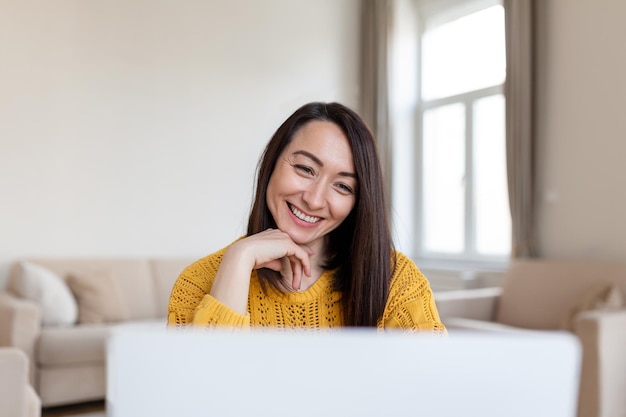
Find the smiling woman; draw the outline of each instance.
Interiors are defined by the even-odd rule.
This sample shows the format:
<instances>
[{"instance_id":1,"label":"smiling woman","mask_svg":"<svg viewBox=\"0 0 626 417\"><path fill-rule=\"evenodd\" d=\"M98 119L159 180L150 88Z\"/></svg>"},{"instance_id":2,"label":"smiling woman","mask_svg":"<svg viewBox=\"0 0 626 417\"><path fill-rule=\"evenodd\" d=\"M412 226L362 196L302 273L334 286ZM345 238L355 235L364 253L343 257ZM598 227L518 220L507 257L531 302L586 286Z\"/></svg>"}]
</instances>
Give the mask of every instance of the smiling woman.
<instances>
[{"instance_id":1,"label":"smiling woman","mask_svg":"<svg viewBox=\"0 0 626 417\"><path fill-rule=\"evenodd\" d=\"M285 328L321 328L347 326L367 326L381 329L396 328L442 333L446 331L440 320L429 284L414 263L393 248L385 204L382 176L375 142L369 129L354 111L338 103L310 103L297 110L280 126L266 147L260 162L255 196L248 224L247 235L219 251L195 262L183 271L174 286L169 303L168 324L178 326L190 324L207 327L222 326L236 327L267 326Z\"/></svg>"}]
</instances>

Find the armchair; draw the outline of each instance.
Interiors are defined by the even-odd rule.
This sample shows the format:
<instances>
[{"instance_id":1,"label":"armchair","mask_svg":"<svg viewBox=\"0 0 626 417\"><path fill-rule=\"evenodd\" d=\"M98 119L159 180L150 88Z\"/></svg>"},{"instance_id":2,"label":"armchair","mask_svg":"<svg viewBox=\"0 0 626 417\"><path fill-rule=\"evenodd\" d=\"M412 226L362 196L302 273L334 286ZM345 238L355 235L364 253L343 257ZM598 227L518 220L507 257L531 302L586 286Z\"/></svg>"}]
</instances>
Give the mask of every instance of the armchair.
<instances>
[{"instance_id":1,"label":"armchair","mask_svg":"<svg viewBox=\"0 0 626 417\"><path fill-rule=\"evenodd\" d=\"M41 403L39 398L35 391L30 384L28 372L29 364L28 357L20 349L9 347L0 347L0 417L40 417L41 413Z\"/></svg>"},{"instance_id":2,"label":"armchair","mask_svg":"<svg viewBox=\"0 0 626 417\"><path fill-rule=\"evenodd\" d=\"M501 287L450 291L434 294L440 315L450 334L460 330L521 332L542 330L547 331L571 331L580 338L583 354L579 394L578 417L623 417L626 412L626 316L622 294L626 294L626 264L612 262L590 261L564 261L525 259L512 262Z\"/></svg>"}]
</instances>

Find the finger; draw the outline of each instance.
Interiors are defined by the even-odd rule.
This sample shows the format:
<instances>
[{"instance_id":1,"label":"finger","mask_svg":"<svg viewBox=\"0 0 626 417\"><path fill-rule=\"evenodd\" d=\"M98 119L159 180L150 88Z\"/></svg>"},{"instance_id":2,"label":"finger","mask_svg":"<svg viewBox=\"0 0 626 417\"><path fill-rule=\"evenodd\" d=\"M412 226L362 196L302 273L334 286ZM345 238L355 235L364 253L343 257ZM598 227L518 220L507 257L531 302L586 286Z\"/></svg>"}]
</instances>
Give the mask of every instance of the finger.
<instances>
[{"instance_id":1,"label":"finger","mask_svg":"<svg viewBox=\"0 0 626 417\"><path fill-rule=\"evenodd\" d=\"M293 269L296 264L300 273L300 277L304 273L307 277L311 277L311 271L310 260L309 256L306 252L300 251L296 251L296 252L288 256Z\"/></svg>"},{"instance_id":2,"label":"finger","mask_svg":"<svg viewBox=\"0 0 626 417\"><path fill-rule=\"evenodd\" d=\"M267 268L278 272L282 271L283 267L281 260L274 260L269 262L268 262L260 266L262 268Z\"/></svg>"},{"instance_id":3,"label":"finger","mask_svg":"<svg viewBox=\"0 0 626 417\"><path fill-rule=\"evenodd\" d=\"M313 252L310 248L294 244L295 245L292 250L289 251L286 255L292 265L294 260L297 260L300 267L300 273L304 272L305 275L309 277L311 276L310 256L309 252Z\"/></svg>"},{"instance_id":4,"label":"finger","mask_svg":"<svg viewBox=\"0 0 626 417\"><path fill-rule=\"evenodd\" d=\"M301 268L301 272L305 272L304 273L307 277L311 277L311 273L310 256L312 254L307 254L307 255L302 258L301 257L301 262L300 264Z\"/></svg>"},{"instance_id":5,"label":"finger","mask_svg":"<svg viewBox=\"0 0 626 417\"><path fill-rule=\"evenodd\" d=\"M292 288L297 291L301 289L302 273L302 266L301 262L297 259L291 259L290 257L290 261L292 273Z\"/></svg>"}]
</instances>

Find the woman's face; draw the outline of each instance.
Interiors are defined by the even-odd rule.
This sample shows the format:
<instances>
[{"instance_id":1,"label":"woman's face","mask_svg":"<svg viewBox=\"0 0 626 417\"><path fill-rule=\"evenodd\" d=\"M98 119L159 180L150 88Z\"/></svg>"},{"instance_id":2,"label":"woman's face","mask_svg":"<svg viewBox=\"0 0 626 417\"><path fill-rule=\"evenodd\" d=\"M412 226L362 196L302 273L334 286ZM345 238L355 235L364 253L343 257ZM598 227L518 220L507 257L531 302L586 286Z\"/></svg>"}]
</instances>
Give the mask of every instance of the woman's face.
<instances>
[{"instance_id":1,"label":"woman's face","mask_svg":"<svg viewBox=\"0 0 626 417\"><path fill-rule=\"evenodd\" d=\"M350 213L355 204L357 188L357 182L351 149L348 140L341 129L332 122L313 120L301 127L294 135L289 145L284 149L277 162L268 185L266 199L268 207L279 229L289 235L294 242L308 246L318 253L323 250L324 238L327 234L339 226Z\"/></svg>"}]
</instances>

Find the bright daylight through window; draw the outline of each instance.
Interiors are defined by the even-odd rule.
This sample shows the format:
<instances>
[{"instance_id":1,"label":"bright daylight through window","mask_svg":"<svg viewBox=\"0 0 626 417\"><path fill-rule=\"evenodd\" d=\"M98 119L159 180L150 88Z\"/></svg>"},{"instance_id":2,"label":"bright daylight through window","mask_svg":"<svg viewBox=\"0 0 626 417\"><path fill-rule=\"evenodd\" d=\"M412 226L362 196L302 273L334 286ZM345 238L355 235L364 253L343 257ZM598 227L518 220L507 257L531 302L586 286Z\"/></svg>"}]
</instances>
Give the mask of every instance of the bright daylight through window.
<instances>
[{"instance_id":1,"label":"bright daylight through window","mask_svg":"<svg viewBox=\"0 0 626 417\"><path fill-rule=\"evenodd\" d=\"M502 89L506 74L504 19L504 7L493 2L479 2L484 8L467 10L461 15L445 10L423 16L420 48L421 76L419 116L421 128L418 133L418 144L421 160L417 186L421 205L417 222L420 239L417 243L418 257L425 258L467 260L502 260L510 254L511 224L507 191L505 154L505 103Z\"/></svg>"}]
</instances>

